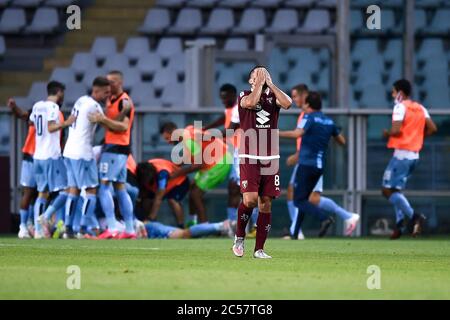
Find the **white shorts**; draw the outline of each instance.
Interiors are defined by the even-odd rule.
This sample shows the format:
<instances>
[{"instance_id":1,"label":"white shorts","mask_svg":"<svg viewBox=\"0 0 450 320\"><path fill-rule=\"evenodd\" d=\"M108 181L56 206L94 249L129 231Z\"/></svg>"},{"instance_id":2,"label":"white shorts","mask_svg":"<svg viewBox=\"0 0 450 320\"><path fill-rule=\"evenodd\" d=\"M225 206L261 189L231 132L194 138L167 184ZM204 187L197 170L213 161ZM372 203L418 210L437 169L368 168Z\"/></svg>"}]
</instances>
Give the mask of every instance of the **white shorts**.
<instances>
[{"instance_id":1,"label":"white shorts","mask_svg":"<svg viewBox=\"0 0 450 320\"><path fill-rule=\"evenodd\" d=\"M313 190L313 192L323 193L323 174L318 181L316 185ZM290 178L289 185L294 185L296 173L298 168L298 164L296 164L293 170Z\"/></svg>"}]
</instances>

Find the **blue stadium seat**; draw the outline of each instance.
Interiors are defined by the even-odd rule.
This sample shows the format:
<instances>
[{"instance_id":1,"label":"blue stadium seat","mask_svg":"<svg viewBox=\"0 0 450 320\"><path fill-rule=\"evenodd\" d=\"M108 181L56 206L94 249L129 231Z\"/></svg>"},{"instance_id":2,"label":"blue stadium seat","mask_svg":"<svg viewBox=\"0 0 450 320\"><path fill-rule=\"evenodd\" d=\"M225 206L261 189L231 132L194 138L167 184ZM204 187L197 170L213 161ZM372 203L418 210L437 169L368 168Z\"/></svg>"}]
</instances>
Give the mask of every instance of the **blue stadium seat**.
<instances>
[{"instance_id":1,"label":"blue stadium seat","mask_svg":"<svg viewBox=\"0 0 450 320\"><path fill-rule=\"evenodd\" d=\"M160 34L166 30L170 25L170 16L168 10L163 8L153 8L148 11L143 23L138 29L139 32L145 34Z\"/></svg>"},{"instance_id":2,"label":"blue stadium seat","mask_svg":"<svg viewBox=\"0 0 450 320\"><path fill-rule=\"evenodd\" d=\"M161 69L162 67L161 57L156 53L152 52L148 52L141 56L136 66L137 70L141 73L141 75L145 77L148 76L153 76L156 72L157 71Z\"/></svg>"},{"instance_id":3,"label":"blue stadium seat","mask_svg":"<svg viewBox=\"0 0 450 320\"><path fill-rule=\"evenodd\" d=\"M285 6L287 7L304 8L308 8L312 6L316 1L314 0L288 0L285 2Z\"/></svg>"},{"instance_id":4,"label":"blue stadium seat","mask_svg":"<svg viewBox=\"0 0 450 320\"><path fill-rule=\"evenodd\" d=\"M174 55L183 51L182 43L180 38L174 37L163 37L165 38L161 38L156 49L156 51L163 59L167 59Z\"/></svg>"},{"instance_id":5,"label":"blue stadium seat","mask_svg":"<svg viewBox=\"0 0 450 320\"><path fill-rule=\"evenodd\" d=\"M156 90L162 90L168 85L172 85L178 82L177 76L175 71L165 68L167 69L161 69L156 72L153 78L152 84Z\"/></svg>"},{"instance_id":6,"label":"blue stadium seat","mask_svg":"<svg viewBox=\"0 0 450 320\"><path fill-rule=\"evenodd\" d=\"M383 54L384 59L386 62L393 63L396 61L401 61L402 59L402 49L403 43L402 45L402 40L398 39L390 39L387 44Z\"/></svg>"},{"instance_id":7,"label":"blue stadium seat","mask_svg":"<svg viewBox=\"0 0 450 320\"><path fill-rule=\"evenodd\" d=\"M189 7L207 8L211 8L215 6L218 1L219 0L191 0L186 3Z\"/></svg>"},{"instance_id":8,"label":"blue stadium seat","mask_svg":"<svg viewBox=\"0 0 450 320\"><path fill-rule=\"evenodd\" d=\"M43 1L44 0L13 0L12 5L16 7L31 8L35 8L39 6Z\"/></svg>"},{"instance_id":9,"label":"blue stadium seat","mask_svg":"<svg viewBox=\"0 0 450 320\"><path fill-rule=\"evenodd\" d=\"M359 40L356 40L354 44L353 50L351 52L351 56L352 60L359 61L366 59L368 59L373 56L378 54L379 52L377 44L377 40L373 39L363 39Z\"/></svg>"},{"instance_id":10,"label":"blue stadium seat","mask_svg":"<svg viewBox=\"0 0 450 320\"><path fill-rule=\"evenodd\" d=\"M449 20L450 13L450 9L445 9L439 8L441 9L436 10L435 16L433 18L431 23L426 29L427 32L438 34L442 34L447 36L450 31L450 18Z\"/></svg>"},{"instance_id":11,"label":"blue stadium seat","mask_svg":"<svg viewBox=\"0 0 450 320\"><path fill-rule=\"evenodd\" d=\"M77 52L74 56L72 60L71 67L75 72L76 75L79 76L83 75L86 71L93 68L97 68L96 58L93 54L89 53L81 52Z\"/></svg>"},{"instance_id":12,"label":"blue stadium seat","mask_svg":"<svg viewBox=\"0 0 450 320\"><path fill-rule=\"evenodd\" d=\"M136 106L151 105L151 101L155 101L156 99L154 92L154 89L151 83L145 82L139 82L132 87L130 93L131 96L134 104Z\"/></svg>"},{"instance_id":13,"label":"blue stadium seat","mask_svg":"<svg viewBox=\"0 0 450 320\"><path fill-rule=\"evenodd\" d=\"M270 54L268 67L272 72L281 73L286 72L288 71L290 67L288 58L283 51L279 48L273 48Z\"/></svg>"},{"instance_id":14,"label":"blue stadium seat","mask_svg":"<svg viewBox=\"0 0 450 320\"><path fill-rule=\"evenodd\" d=\"M122 70L123 76L123 85L125 90L128 91L134 86L142 81L141 75L139 71L135 68L128 68Z\"/></svg>"},{"instance_id":15,"label":"blue stadium seat","mask_svg":"<svg viewBox=\"0 0 450 320\"><path fill-rule=\"evenodd\" d=\"M75 82L69 82L65 83L66 87L64 101L64 105L67 107L73 107L73 106L78 99L82 96L86 95L88 93L88 89L86 87L83 83Z\"/></svg>"},{"instance_id":16,"label":"blue stadium seat","mask_svg":"<svg viewBox=\"0 0 450 320\"><path fill-rule=\"evenodd\" d=\"M48 34L52 33L58 29L59 23L58 11L54 8L38 8L36 11L32 21L30 25L24 29L26 33L37 34Z\"/></svg>"},{"instance_id":17,"label":"blue stadium seat","mask_svg":"<svg viewBox=\"0 0 450 320\"><path fill-rule=\"evenodd\" d=\"M44 4L47 6L59 8L65 8L72 4L77 4L78 0L46 0Z\"/></svg>"},{"instance_id":18,"label":"blue stadium seat","mask_svg":"<svg viewBox=\"0 0 450 320\"><path fill-rule=\"evenodd\" d=\"M119 70L119 71L128 69L129 67L129 61L127 56L123 54L116 53L110 54L112 55L107 56L102 68L104 68L107 72L115 70Z\"/></svg>"},{"instance_id":19,"label":"blue stadium seat","mask_svg":"<svg viewBox=\"0 0 450 320\"><path fill-rule=\"evenodd\" d=\"M254 1L251 3L252 7L269 8L278 8L283 4L284 0L256 0L258 1Z\"/></svg>"},{"instance_id":20,"label":"blue stadium seat","mask_svg":"<svg viewBox=\"0 0 450 320\"><path fill-rule=\"evenodd\" d=\"M435 8L439 6L441 2L440 0L416 0L415 5L417 6L415 7L426 8Z\"/></svg>"},{"instance_id":21,"label":"blue stadium seat","mask_svg":"<svg viewBox=\"0 0 450 320\"><path fill-rule=\"evenodd\" d=\"M71 83L75 82L75 74L74 70L69 67L69 68L58 67L54 69L53 70L49 80L53 80L61 82L65 84Z\"/></svg>"},{"instance_id":22,"label":"blue stadium seat","mask_svg":"<svg viewBox=\"0 0 450 320\"><path fill-rule=\"evenodd\" d=\"M318 9L313 9L308 12L306 18L302 26L297 29L297 32L302 33L319 33L323 32L327 30L331 27L330 14L328 10Z\"/></svg>"},{"instance_id":23,"label":"blue stadium seat","mask_svg":"<svg viewBox=\"0 0 450 320\"><path fill-rule=\"evenodd\" d=\"M417 9L415 9L415 13L414 28L416 33L420 33L424 31L427 25L427 19L425 10Z\"/></svg>"},{"instance_id":24,"label":"blue stadium seat","mask_svg":"<svg viewBox=\"0 0 450 320\"><path fill-rule=\"evenodd\" d=\"M184 100L185 94L185 84L183 83L174 83L176 84L171 84L166 86L163 91L161 98L162 106L165 107L169 107L174 106L183 107L185 102Z\"/></svg>"},{"instance_id":25,"label":"blue stadium seat","mask_svg":"<svg viewBox=\"0 0 450 320\"><path fill-rule=\"evenodd\" d=\"M448 83L444 83L441 81L427 81L426 84L430 84L425 87L427 93L424 102L423 100L423 105L427 108L449 108L450 104L450 95Z\"/></svg>"},{"instance_id":26,"label":"blue stadium seat","mask_svg":"<svg viewBox=\"0 0 450 320\"><path fill-rule=\"evenodd\" d=\"M6 8L3 12L0 21L0 34L16 34L21 32L26 25L26 19L24 10L20 8Z\"/></svg>"},{"instance_id":27,"label":"blue stadium seat","mask_svg":"<svg viewBox=\"0 0 450 320\"><path fill-rule=\"evenodd\" d=\"M38 81L40 82L34 82L31 87L28 93L28 98L32 104L33 104L41 100L42 100L46 99L47 95L47 84L46 82L42 82Z\"/></svg>"},{"instance_id":28,"label":"blue stadium seat","mask_svg":"<svg viewBox=\"0 0 450 320\"><path fill-rule=\"evenodd\" d=\"M328 8L326 9L336 8L337 2L337 0L319 0L317 4L317 7L320 8Z\"/></svg>"},{"instance_id":29,"label":"blue stadium seat","mask_svg":"<svg viewBox=\"0 0 450 320\"><path fill-rule=\"evenodd\" d=\"M123 53L130 61L137 60L145 54L149 52L149 45L148 38L144 37L130 37L127 41L123 50Z\"/></svg>"},{"instance_id":30,"label":"blue stadium seat","mask_svg":"<svg viewBox=\"0 0 450 320\"><path fill-rule=\"evenodd\" d=\"M117 43L115 38L111 37L97 37L94 42L91 48L91 53L95 56L98 61L106 59L107 56L113 54L117 52Z\"/></svg>"},{"instance_id":31,"label":"blue stadium seat","mask_svg":"<svg viewBox=\"0 0 450 320\"><path fill-rule=\"evenodd\" d=\"M106 76L107 72L105 69L101 68L91 68L87 70L86 71L84 74L82 83L86 86L84 87L91 88L92 86L92 84L95 78L99 76Z\"/></svg>"},{"instance_id":32,"label":"blue stadium seat","mask_svg":"<svg viewBox=\"0 0 450 320\"><path fill-rule=\"evenodd\" d=\"M295 63L295 67L300 73L300 69L306 70L309 72L314 72L319 71L320 67L319 56L313 52L313 50L309 48L299 48L291 47L286 50L286 58L291 61Z\"/></svg>"},{"instance_id":33,"label":"blue stadium seat","mask_svg":"<svg viewBox=\"0 0 450 320\"><path fill-rule=\"evenodd\" d=\"M239 25L232 30L234 34L238 34L251 35L257 33L267 25L266 18L265 14L263 10L258 8L251 8L245 10L243 14Z\"/></svg>"},{"instance_id":34,"label":"blue stadium seat","mask_svg":"<svg viewBox=\"0 0 450 320\"><path fill-rule=\"evenodd\" d=\"M167 67L170 70L174 70L178 76L184 75L186 62L185 63L186 58L185 54L182 52L177 54L170 57Z\"/></svg>"},{"instance_id":35,"label":"blue stadium seat","mask_svg":"<svg viewBox=\"0 0 450 320\"><path fill-rule=\"evenodd\" d=\"M365 108L386 108L390 106L390 102L386 98L386 90L383 84L369 84L362 88L362 96L359 102L360 107Z\"/></svg>"},{"instance_id":36,"label":"blue stadium seat","mask_svg":"<svg viewBox=\"0 0 450 320\"><path fill-rule=\"evenodd\" d=\"M357 32L361 32L364 27L365 27L363 19L363 13L361 10L353 9L352 9L350 13L350 31L353 33Z\"/></svg>"},{"instance_id":37,"label":"blue stadium seat","mask_svg":"<svg viewBox=\"0 0 450 320\"><path fill-rule=\"evenodd\" d=\"M431 56L432 57L441 56L445 57L445 52L442 39L434 38L424 39L417 53L417 58L420 60L429 60Z\"/></svg>"},{"instance_id":38,"label":"blue stadium seat","mask_svg":"<svg viewBox=\"0 0 450 320\"><path fill-rule=\"evenodd\" d=\"M298 27L298 15L296 10L292 9L280 9L276 11L276 12L273 20L271 26L266 28L265 32L269 34L282 33L289 33L294 30Z\"/></svg>"},{"instance_id":39,"label":"blue stadium seat","mask_svg":"<svg viewBox=\"0 0 450 320\"><path fill-rule=\"evenodd\" d=\"M208 23L202 29L200 33L210 35L223 35L227 33L234 25L234 16L232 10L223 8L217 8L212 11L209 17Z\"/></svg>"},{"instance_id":40,"label":"blue stadium seat","mask_svg":"<svg viewBox=\"0 0 450 320\"><path fill-rule=\"evenodd\" d=\"M217 4L222 7L237 8L243 8L247 6L247 4L252 0L222 0Z\"/></svg>"},{"instance_id":41,"label":"blue stadium seat","mask_svg":"<svg viewBox=\"0 0 450 320\"><path fill-rule=\"evenodd\" d=\"M227 38L227 39L224 46L224 50L227 51L245 51L249 50L249 46L248 42L246 38Z\"/></svg>"},{"instance_id":42,"label":"blue stadium seat","mask_svg":"<svg viewBox=\"0 0 450 320\"><path fill-rule=\"evenodd\" d=\"M202 20L201 13L199 9L189 8L183 8L178 15L176 21L174 25L168 29L168 32L172 34L191 35L195 33L202 25Z\"/></svg>"},{"instance_id":43,"label":"blue stadium seat","mask_svg":"<svg viewBox=\"0 0 450 320\"><path fill-rule=\"evenodd\" d=\"M159 7L178 8L182 7L185 3L187 1L183 0L157 0L155 4Z\"/></svg>"}]
</instances>

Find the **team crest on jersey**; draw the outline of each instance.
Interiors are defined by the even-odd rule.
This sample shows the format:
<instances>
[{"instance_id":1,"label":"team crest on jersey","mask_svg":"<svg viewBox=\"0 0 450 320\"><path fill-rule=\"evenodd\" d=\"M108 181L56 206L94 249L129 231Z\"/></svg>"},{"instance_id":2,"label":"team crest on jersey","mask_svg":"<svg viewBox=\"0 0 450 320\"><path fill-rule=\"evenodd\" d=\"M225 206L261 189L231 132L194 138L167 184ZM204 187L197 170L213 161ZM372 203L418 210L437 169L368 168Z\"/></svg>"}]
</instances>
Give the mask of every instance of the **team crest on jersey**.
<instances>
[{"instance_id":1,"label":"team crest on jersey","mask_svg":"<svg viewBox=\"0 0 450 320\"><path fill-rule=\"evenodd\" d=\"M260 103L258 103L255 108L256 111L258 111L262 110L262 107Z\"/></svg>"},{"instance_id":2,"label":"team crest on jersey","mask_svg":"<svg viewBox=\"0 0 450 320\"><path fill-rule=\"evenodd\" d=\"M268 103L271 104L273 103L273 97L268 97L270 98L267 98Z\"/></svg>"},{"instance_id":3,"label":"team crest on jersey","mask_svg":"<svg viewBox=\"0 0 450 320\"><path fill-rule=\"evenodd\" d=\"M243 180L242 183L242 188L245 189L247 188L248 184L248 180Z\"/></svg>"}]
</instances>

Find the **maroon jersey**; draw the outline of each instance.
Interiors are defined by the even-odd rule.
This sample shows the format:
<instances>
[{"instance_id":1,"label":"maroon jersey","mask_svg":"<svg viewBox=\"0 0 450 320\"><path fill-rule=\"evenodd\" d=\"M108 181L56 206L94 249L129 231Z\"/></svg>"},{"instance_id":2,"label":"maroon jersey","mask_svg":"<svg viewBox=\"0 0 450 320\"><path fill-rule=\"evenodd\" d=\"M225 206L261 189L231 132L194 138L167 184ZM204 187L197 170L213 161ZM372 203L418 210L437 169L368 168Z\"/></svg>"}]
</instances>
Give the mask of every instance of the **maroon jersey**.
<instances>
[{"instance_id":1,"label":"maroon jersey","mask_svg":"<svg viewBox=\"0 0 450 320\"><path fill-rule=\"evenodd\" d=\"M261 95L260 99L255 109L248 109L241 107L241 99L251 93L251 91L244 91L240 93L238 102L239 108L240 127L243 131L242 133L239 151L239 157L264 160L279 159L279 146L278 123L280 108L276 103L276 96L270 89L266 89Z\"/></svg>"}]
</instances>

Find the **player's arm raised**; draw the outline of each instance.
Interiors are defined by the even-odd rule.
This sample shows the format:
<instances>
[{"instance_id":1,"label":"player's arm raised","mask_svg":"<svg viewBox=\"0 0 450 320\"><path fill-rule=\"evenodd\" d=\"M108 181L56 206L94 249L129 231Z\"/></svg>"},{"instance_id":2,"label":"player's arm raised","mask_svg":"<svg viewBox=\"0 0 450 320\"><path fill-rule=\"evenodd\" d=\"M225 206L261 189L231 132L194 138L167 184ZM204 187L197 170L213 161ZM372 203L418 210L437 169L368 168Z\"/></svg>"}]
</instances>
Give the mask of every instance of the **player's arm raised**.
<instances>
[{"instance_id":1,"label":"player's arm raised","mask_svg":"<svg viewBox=\"0 0 450 320\"><path fill-rule=\"evenodd\" d=\"M276 101L279 106L286 110L290 108L292 104L292 99L285 93L281 90L273 83L270 75L268 71L264 69L264 70L266 74L266 83L267 85L275 95L276 97Z\"/></svg>"},{"instance_id":2,"label":"player's arm raised","mask_svg":"<svg viewBox=\"0 0 450 320\"><path fill-rule=\"evenodd\" d=\"M265 81L266 81L265 74L262 68L259 68L254 71L256 74L254 86L254 90L248 95L243 97L240 101L240 105L242 108L251 109L256 109L256 105L257 105L260 99Z\"/></svg>"},{"instance_id":3,"label":"player's arm raised","mask_svg":"<svg viewBox=\"0 0 450 320\"><path fill-rule=\"evenodd\" d=\"M28 121L29 119L29 112L25 111L23 111L18 105L17 107L16 101L12 98L10 98L7 104L13 114L18 118L22 120Z\"/></svg>"},{"instance_id":4,"label":"player's arm raised","mask_svg":"<svg viewBox=\"0 0 450 320\"><path fill-rule=\"evenodd\" d=\"M127 131L130 123L129 117L125 116L121 121L110 119L103 114L99 112L95 112L88 115L89 121L100 124L112 131L117 132L122 132Z\"/></svg>"}]
</instances>

